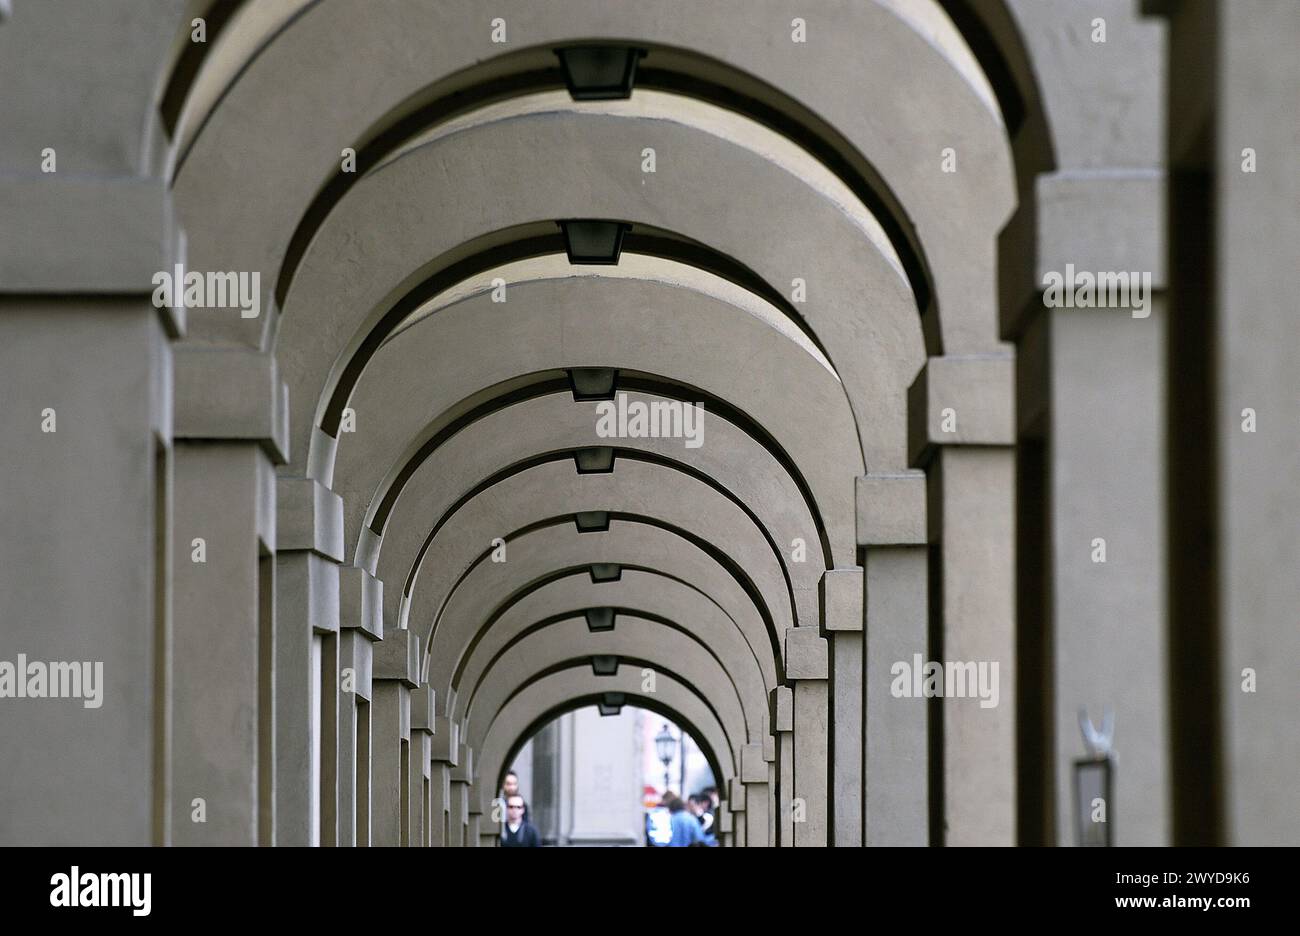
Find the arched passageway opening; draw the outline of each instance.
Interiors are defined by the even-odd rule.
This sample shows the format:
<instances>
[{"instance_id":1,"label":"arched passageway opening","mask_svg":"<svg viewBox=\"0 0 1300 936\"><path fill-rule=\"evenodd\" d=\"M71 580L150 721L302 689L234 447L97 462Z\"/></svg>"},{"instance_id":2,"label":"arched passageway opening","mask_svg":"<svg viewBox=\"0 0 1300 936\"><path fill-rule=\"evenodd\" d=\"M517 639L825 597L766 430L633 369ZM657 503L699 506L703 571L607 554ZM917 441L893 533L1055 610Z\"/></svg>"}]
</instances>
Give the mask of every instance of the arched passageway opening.
<instances>
[{"instance_id":1,"label":"arched passageway opening","mask_svg":"<svg viewBox=\"0 0 1300 936\"><path fill-rule=\"evenodd\" d=\"M736 844L724 834L725 788L714 771L720 769L707 740L697 740L690 726L677 723L683 717L665 706L645 707L640 701L608 695L575 700L538 717L512 747L497 780L496 811L481 826L483 844L514 845L531 837L518 828L522 817L536 830L540 845L564 847L625 847ZM687 812L701 831L687 842L678 819L677 842L673 842L672 812ZM517 795L526 809L509 809Z\"/></svg>"}]
</instances>

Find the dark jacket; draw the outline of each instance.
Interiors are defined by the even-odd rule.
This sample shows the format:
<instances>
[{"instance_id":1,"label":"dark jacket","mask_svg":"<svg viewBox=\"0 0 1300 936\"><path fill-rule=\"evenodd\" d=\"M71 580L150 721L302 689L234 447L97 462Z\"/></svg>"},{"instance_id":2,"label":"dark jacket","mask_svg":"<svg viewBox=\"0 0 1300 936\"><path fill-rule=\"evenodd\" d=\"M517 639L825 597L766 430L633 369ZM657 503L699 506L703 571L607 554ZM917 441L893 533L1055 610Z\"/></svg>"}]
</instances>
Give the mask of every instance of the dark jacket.
<instances>
[{"instance_id":1,"label":"dark jacket","mask_svg":"<svg viewBox=\"0 0 1300 936\"><path fill-rule=\"evenodd\" d=\"M501 847L541 847L541 841L540 836L535 827L525 819L516 832L512 833L507 825L503 825L500 843Z\"/></svg>"}]
</instances>

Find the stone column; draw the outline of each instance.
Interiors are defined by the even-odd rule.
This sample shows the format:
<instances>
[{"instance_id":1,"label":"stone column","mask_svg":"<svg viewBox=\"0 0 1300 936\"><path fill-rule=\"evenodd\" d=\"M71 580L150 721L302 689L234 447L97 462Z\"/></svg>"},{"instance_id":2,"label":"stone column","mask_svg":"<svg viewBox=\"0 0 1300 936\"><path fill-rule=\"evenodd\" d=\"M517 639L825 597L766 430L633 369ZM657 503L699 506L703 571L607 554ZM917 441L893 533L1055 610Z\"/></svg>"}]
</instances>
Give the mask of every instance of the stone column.
<instances>
[{"instance_id":1,"label":"stone column","mask_svg":"<svg viewBox=\"0 0 1300 936\"><path fill-rule=\"evenodd\" d=\"M1300 191L1294 112L1300 69L1294 47L1300 32L1300 7L1274 0L1259 9L1219 1L1219 114L1216 160L1217 319L1211 345L1218 377L1216 471L1219 481L1217 606L1221 613L1220 716L1224 740L1222 766L1226 789L1222 842L1232 845L1282 845L1300 842L1300 741L1293 726L1300 694L1295 686L1295 662L1300 659L1300 576L1296 576L1296 531L1300 529L1300 423L1295 410L1300 397L1300 342L1297 338L1296 298L1300 291L1295 252L1300 239ZM1256 152L1256 174L1242 172L1246 147ZM1190 724L1190 737L1199 737L1203 726ZM1254 432L1248 432L1249 409L1255 413Z\"/></svg>"},{"instance_id":2,"label":"stone column","mask_svg":"<svg viewBox=\"0 0 1300 936\"><path fill-rule=\"evenodd\" d=\"M746 847L746 828L748 820L745 803L745 786L738 777L732 777L728 782L726 790L727 795L726 804L728 810L734 817L732 838L729 844L734 847Z\"/></svg>"},{"instance_id":3,"label":"stone column","mask_svg":"<svg viewBox=\"0 0 1300 936\"><path fill-rule=\"evenodd\" d=\"M152 274L171 267L171 207L162 180L38 171L39 149L30 150L30 174L0 174L0 449L0 553L1 657L15 666L20 652L30 661L74 663L95 682L80 700L0 699L0 817L0 845L168 845L173 810L168 783L171 631L172 341L184 331L184 310L155 309L149 300Z\"/></svg>"},{"instance_id":4,"label":"stone column","mask_svg":"<svg viewBox=\"0 0 1300 936\"><path fill-rule=\"evenodd\" d=\"M795 843L792 811L793 801L796 797L794 778L794 747L792 734L794 726L794 702L792 689L787 686L779 686L771 691L770 706L774 739L775 759L770 772L772 782L775 788L774 807L769 838L772 843L781 847L793 847Z\"/></svg>"},{"instance_id":5,"label":"stone column","mask_svg":"<svg viewBox=\"0 0 1300 936\"><path fill-rule=\"evenodd\" d=\"M983 666L990 682L996 665L997 704L987 708L967 684L963 698L944 698L939 708L942 731L941 763L934 795L942 805L943 827L931 829L933 842L956 845L1011 845L1016 841L1015 558L1014 358L1008 353L930 358L909 390L909 447L914 467L928 470L930 542L938 548L938 581L931 582L942 597L930 613L940 615L931 640L932 662Z\"/></svg>"},{"instance_id":6,"label":"stone column","mask_svg":"<svg viewBox=\"0 0 1300 936\"><path fill-rule=\"evenodd\" d=\"M864 555L866 619L864 680L860 688L866 713L863 737L865 802L863 842L868 845L921 846L929 843L929 736L926 700L893 694L896 663L912 667L917 653L924 660L934 659L929 650L928 559L926 516L927 480L921 472L869 475L859 479L857 495L857 538Z\"/></svg>"},{"instance_id":7,"label":"stone column","mask_svg":"<svg viewBox=\"0 0 1300 936\"><path fill-rule=\"evenodd\" d=\"M373 646L372 773L372 844L384 846L408 846L412 837L409 823L411 791L410 786L411 690L419 685L420 648L418 636L409 630L394 629L386 632L385 638Z\"/></svg>"},{"instance_id":8,"label":"stone column","mask_svg":"<svg viewBox=\"0 0 1300 936\"><path fill-rule=\"evenodd\" d=\"M772 831L772 812L770 805L774 785L769 782L770 766L763 756L762 745L744 745L741 749L741 773L738 781L733 781L732 796L744 802L745 840L748 847L766 847L776 844Z\"/></svg>"},{"instance_id":9,"label":"stone column","mask_svg":"<svg viewBox=\"0 0 1300 936\"><path fill-rule=\"evenodd\" d=\"M448 845L452 847L463 847L467 845L467 832L469 821L469 799L472 780L472 750L461 742L458 746L457 762L450 771L450 820Z\"/></svg>"},{"instance_id":10,"label":"stone column","mask_svg":"<svg viewBox=\"0 0 1300 936\"><path fill-rule=\"evenodd\" d=\"M458 763L460 747L459 740L459 725L446 715L437 715L435 719L430 769L433 845L440 847L449 847L452 809L451 784L451 773Z\"/></svg>"},{"instance_id":11,"label":"stone column","mask_svg":"<svg viewBox=\"0 0 1300 936\"><path fill-rule=\"evenodd\" d=\"M364 570L354 567L344 567L339 570L340 589L338 764L339 846L368 846L371 841L371 751L373 644L383 638L382 601L382 583Z\"/></svg>"},{"instance_id":12,"label":"stone column","mask_svg":"<svg viewBox=\"0 0 1300 936\"><path fill-rule=\"evenodd\" d=\"M830 822L835 846L853 847L862 845L863 762L863 570L859 568L828 569L821 578L819 599L823 629L828 635L830 661L830 736L832 769Z\"/></svg>"},{"instance_id":13,"label":"stone column","mask_svg":"<svg viewBox=\"0 0 1300 936\"><path fill-rule=\"evenodd\" d=\"M471 785L467 793L466 806L467 821L464 847L480 847L480 829L490 824L482 822L482 806L477 788Z\"/></svg>"},{"instance_id":14,"label":"stone column","mask_svg":"<svg viewBox=\"0 0 1300 936\"><path fill-rule=\"evenodd\" d=\"M569 846L571 833L575 820L576 808L573 798L575 765L574 758L574 712L569 712L556 719L553 723L556 729L553 738L556 768L555 773L557 846L565 847Z\"/></svg>"},{"instance_id":15,"label":"stone column","mask_svg":"<svg viewBox=\"0 0 1300 936\"><path fill-rule=\"evenodd\" d=\"M338 829L322 830L323 816L328 814L336 824L337 805L322 805L327 793L320 764L337 751L337 734L326 740L322 701L314 696L318 685L323 696L322 671L334 672L337 661L319 663L322 672L313 672L313 640L330 636L328 652L335 654L339 616L338 568L343 556L342 498L310 479L280 477L277 483L276 783L276 840L281 845L335 844ZM338 796L331 781L327 795ZM327 647L322 639L322 656Z\"/></svg>"},{"instance_id":16,"label":"stone column","mask_svg":"<svg viewBox=\"0 0 1300 936\"><path fill-rule=\"evenodd\" d=\"M279 379L273 357L252 350L181 345L175 352L176 487L175 492L175 618L172 696L174 700L172 767L176 794L173 806L173 841L179 844L275 844L275 484L274 465L287 460L287 388Z\"/></svg>"},{"instance_id":17,"label":"stone column","mask_svg":"<svg viewBox=\"0 0 1300 936\"><path fill-rule=\"evenodd\" d=\"M1117 784L1119 843L1166 844L1170 794L1168 704L1162 686L1167 665L1164 453L1164 308L1159 296L1135 319L1127 307L1111 307L1088 287L1076 297L1075 284L1092 277L1103 292L1114 274L1162 290L1165 175L1163 87L1186 77L1167 68L1165 24L1141 18L1141 3L1113 3L1103 12L1109 34L1102 42L1084 40L1072 3L1017 0L1009 7L1030 58L1053 63L1036 84L1051 141L1023 126L1016 140L1020 207L1000 237L1002 337L1017 341L1019 622L1020 839L1025 845L1075 843L1073 764L1085 752L1077 718L1082 706L1097 723L1108 707L1116 712ZM1044 289L1064 280L1047 309Z\"/></svg>"},{"instance_id":18,"label":"stone column","mask_svg":"<svg viewBox=\"0 0 1300 936\"><path fill-rule=\"evenodd\" d=\"M793 682L793 717L795 813L792 817L795 846L802 847L823 847L828 844L829 704L829 666L827 642L814 627L796 627L786 631L786 678Z\"/></svg>"},{"instance_id":19,"label":"stone column","mask_svg":"<svg viewBox=\"0 0 1300 936\"><path fill-rule=\"evenodd\" d=\"M408 766L409 771L410 809L408 825L411 830L410 845L426 847L431 844L432 796L432 776L431 765L433 737L436 724L434 689L426 683L421 683L411 692L411 742Z\"/></svg>"},{"instance_id":20,"label":"stone column","mask_svg":"<svg viewBox=\"0 0 1300 936\"><path fill-rule=\"evenodd\" d=\"M1294 728L1298 697L1293 673L1300 654L1300 576L1296 575L1296 532L1300 527L1300 418L1300 343L1296 339L1295 298L1300 292L1294 245L1300 241L1300 196L1293 111L1300 66L1292 50L1300 30L1300 7L1284 0L1240 4L1211 0L1179 3L1147 1L1143 8L1169 16L1171 75L1195 74L1199 80L1169 82L1171 309L1168 324L1170 367L1170 551L1171 673L1175 844L1288 845L1300 840L1300 741ZM1204 132L1195 136L1177 131L1186 125Z\"/></svg>"},{"instance_id":21,"label":"stone column","mask_svg":"<svg viewBox=\"0 0 1300 936\"><path fill-rule=\"evenodd\" d=\"M318 701L320 725L319 766L320 844L324 846L336 846L340 844L342 814L340 808L341 777L340 772L340 718L342 698L340 652L340 632L336 630L331 633L320 633L320 693Z\"/></svg>"},{"instance_id":22,"label":"stone column","mask_svg":"<svg viewBox=\"0 0 1300 936\"><path fill-rule=\"evenodd\" d=\"M716 827L714 831L715 837L719 847L731 847L735 844L732 837L733 823L732 813L726 802L720 804L715 816Z\"/></svg>"},{"instance_id":23,"label":"stone column","mask_svg":"<svg viewBox=\"0 0 1300 936\"><path fill-rule=\"evenodd\" d=\"M1023 427L1042 419L1050 440L1045 488L1049 504L1050 607L1054 710L1051 717L1055 764L1056 845L1077 844L1072 763L1086 753L1079 726L1080 708L1097 724L1107 708L1116 714L1116 749L1124 763L1114 777L1117 845L1169 845L1170 789L1167 683L1165 505L1165 301L1150 294L1165 287L1164 174L1137 170L1123 173L1060 173L1039 177L1038 282L1067 268L1144 277L1149 286L1146 308L1040 308L1042 335L1033 346L1042 356L1032 370L1044 379L1042 410L1022 417Z\"/></svg>"}]
</instances>

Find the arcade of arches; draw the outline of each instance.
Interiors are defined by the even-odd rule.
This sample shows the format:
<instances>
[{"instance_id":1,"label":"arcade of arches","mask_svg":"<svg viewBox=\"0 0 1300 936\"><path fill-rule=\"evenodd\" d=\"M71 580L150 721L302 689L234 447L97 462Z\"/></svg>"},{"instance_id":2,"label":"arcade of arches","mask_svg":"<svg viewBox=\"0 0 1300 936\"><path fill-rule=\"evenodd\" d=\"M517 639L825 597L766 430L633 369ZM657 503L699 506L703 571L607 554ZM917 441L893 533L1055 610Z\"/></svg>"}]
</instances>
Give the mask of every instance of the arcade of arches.
<instances>
[{"instance_id":1,"label":"arcade of arches","mask_svg":"<svg viewBox=\"0 0 1300 936\"><path fill-rule=\"evenodd\" d=\"M0 842L481 846L498 835L491 808L510 757L543 720L580 704L644 707L690 729L717 775L725 846L1075 844L1080 714L1114 716L1113 839L1117 844L1298 842L1295 662L1300 659L1296 281L1298 6L1218 0L644 0L385 0L19 0L0 7L0 590L10 695L34 695L27 661L102 663L96 701L46 698L0 698ZM1145 304L1044 303L1043 276L1070 269L1146 277Z\"/></svg>"}]
</instances>

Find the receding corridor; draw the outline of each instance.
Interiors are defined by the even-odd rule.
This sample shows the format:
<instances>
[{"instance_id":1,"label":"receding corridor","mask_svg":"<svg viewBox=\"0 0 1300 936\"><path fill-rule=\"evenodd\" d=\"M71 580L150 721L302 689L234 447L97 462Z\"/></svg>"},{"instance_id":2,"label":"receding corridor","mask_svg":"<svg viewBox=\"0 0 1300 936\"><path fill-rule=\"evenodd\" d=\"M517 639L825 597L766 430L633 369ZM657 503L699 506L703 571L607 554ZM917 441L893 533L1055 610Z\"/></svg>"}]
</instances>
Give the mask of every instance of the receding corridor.
<instances>
[{"instance_id":1,"label":"receding corridor","mask_svg":"<svg viewBox=\"0 0 1300 936\"><path fill-rule=\"evenodd\" d=\"M1214 0L493 0L18 0L0 4L0 755L0 844L490 846L519 843L525 808L542 845L639 845L691 814L716 846L1300 844L1299 606L1300 392L1297 3Z\"/></svg>"}]
</instances>

